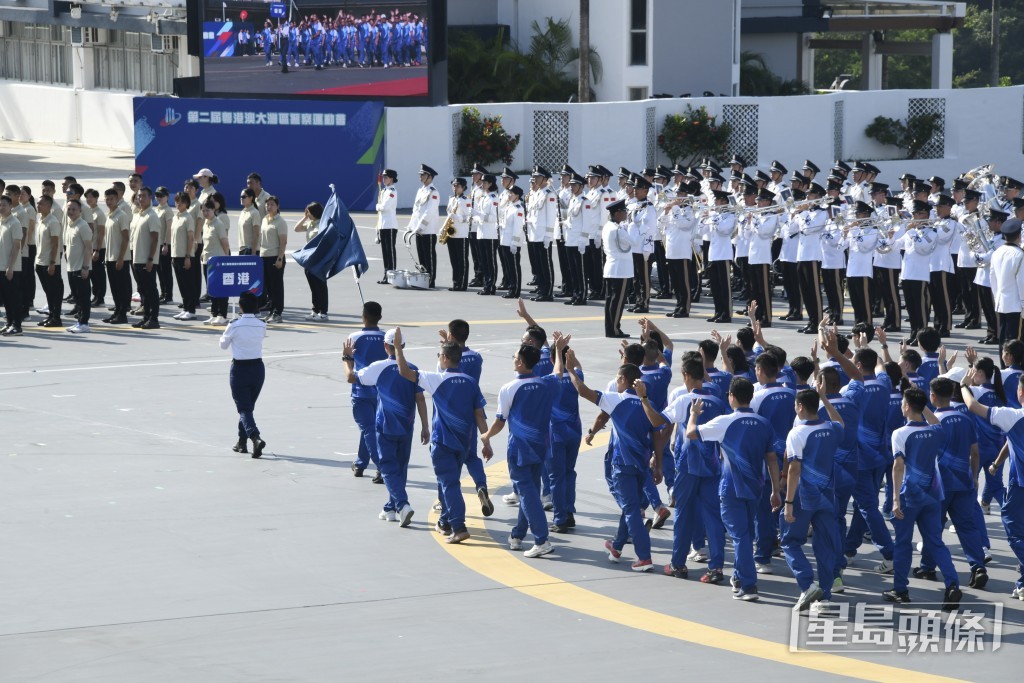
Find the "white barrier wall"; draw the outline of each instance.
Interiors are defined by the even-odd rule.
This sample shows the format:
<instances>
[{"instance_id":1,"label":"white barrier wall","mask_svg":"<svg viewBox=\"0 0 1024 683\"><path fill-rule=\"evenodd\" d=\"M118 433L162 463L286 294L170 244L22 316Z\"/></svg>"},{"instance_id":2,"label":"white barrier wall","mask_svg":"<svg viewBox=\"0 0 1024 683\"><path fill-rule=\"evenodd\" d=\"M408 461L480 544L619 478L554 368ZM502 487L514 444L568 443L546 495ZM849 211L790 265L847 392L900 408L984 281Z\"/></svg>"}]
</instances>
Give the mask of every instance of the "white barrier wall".
<instances>
[{"instance_id":1,"label":"white barrier wall","mask_svg":"<svg viewBox=\"0 0 1024 683\"><path fill-rule=\"evenodd\" d=\"M925 177L938 174L948 180L975 166L994 162L998 173L1024 179L1024 86L1000 88L858 92L771 98L720 98L664 99L635 102L579 104L523 103L475 105L486 115L501 114L506 131L523 136L510 166L519 171L529 168L539 158L547 158L544 150L534 149L534 112L539 111L568 111L568 162L578 170L599 162L614 170L621 165L636 171L648 165L650 148L657 163L669 163L655 143L666 115L702 105L720 118L726 105L757 105L753 130L748 118L742 128L749 140L756 141L757 158L747 160L764 170L776 158L793 170L807 157L826 170L835 158L870 160L882 169L881 181L898 184L898 176L906 171ZM444 195L453 172L455 133L452 119L462 111L462 105L434 108L388 108L387 113L387 164L401 175L400 206L409 207L413 199L418 165L425 162L440 172L436 182ZM867 138L863 131L877 115L906 120L911 99L923 100L945 112L943 158L901 160L899 150ZM648 113L654 109L654 140L647 130Z\"/></svg>"},{"instance_id":2,"label":"white barrier wall","mask_svg":"<svg viewBox=\"0 0 1024 683\"><path fill-rule=\"evenodd\" d=\"M0 80L0 139L30 142L40 142L93 147L132 152L134 148L132 94L97 90L84 90Z\"/></svg>"}]
</instances>

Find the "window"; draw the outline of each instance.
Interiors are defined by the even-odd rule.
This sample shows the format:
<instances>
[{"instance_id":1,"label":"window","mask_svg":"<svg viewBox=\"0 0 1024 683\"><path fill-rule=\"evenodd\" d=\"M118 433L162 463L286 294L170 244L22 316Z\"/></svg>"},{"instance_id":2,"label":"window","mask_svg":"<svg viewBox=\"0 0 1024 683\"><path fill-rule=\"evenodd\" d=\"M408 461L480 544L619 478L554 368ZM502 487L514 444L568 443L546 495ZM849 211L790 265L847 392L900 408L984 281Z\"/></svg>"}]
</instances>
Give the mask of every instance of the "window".
<instances>
[{"instance_id":1,"label":"window","mask_svg":"<svg viewBox=\"0 0 1024 683\"><path fill-rule=\"evenodd\" d=\"M647 65L647 0L630 0L630 65Z\"/></svg>"},{"instance_id":2,"label":"window","mask_svg":"<svg viewBox=\"0 0 1024 683\"><path fill-rule=\"evenodd\" d=\"M134 32L110 31L107 45L94 45L94 82L96 88L142 92L169 93L173 92L173 80L177 64L177 54L174 50L161 54L152 51L152 35ZM172 43L177 46L177 37Z\"/></svg>"},{"instance_id":3,"label":"window","mask_svg":"<svg viewBox=\"0 0 1024 683\"><path fill-rule=\"evenodd\" d=\"M72 84L70 41L70 31L69 27L28 24L13 22L7 25L7 37L0 41L0 78L12 80L68 85Z\"/></svg>"},{"instance_id":4,"label":"window","mask_svg":"<svg viewBox=\"0 0 1024 683\"><path fill-rule=\"evenodd\" d=\"M632 101L646 100L648 96L648 87L630 87L628 90L628 99Z\"/></svg>"}]
</instances>

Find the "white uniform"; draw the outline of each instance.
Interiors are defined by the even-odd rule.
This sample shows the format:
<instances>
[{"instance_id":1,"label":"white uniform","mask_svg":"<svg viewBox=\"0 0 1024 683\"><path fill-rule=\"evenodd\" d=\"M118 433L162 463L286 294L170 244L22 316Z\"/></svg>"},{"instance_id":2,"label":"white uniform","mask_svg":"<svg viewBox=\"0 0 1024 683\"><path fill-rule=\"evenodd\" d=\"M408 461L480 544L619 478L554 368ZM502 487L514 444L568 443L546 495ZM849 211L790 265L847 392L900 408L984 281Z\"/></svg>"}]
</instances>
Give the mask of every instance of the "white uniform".
<instances>
[{"instance_id":1,"label":"white uniform","mask_svg":"<svg viewBox=\"0 0 1024 683\"><path fill-rule=\"evenodd\" d=\"M473 205L473 225L479 239L498 239L498 221L500 201L496 193L480 191L476 195Z\"/></svg>"},{"instance_id":2,"label":"white uniform","mask_svg":"<svg viewBox=\"0 0 1024 683\"><path fill-rule=\"evenodd\" d=\"M549 246L554 237L555 226L557 222L556 196L548 187L530 192L527 201L527 241L532 242L543 242Z\"/></svg>"},{"instance_id":3,"label":"white uniform","mask_svg":"<svg viewBox=\"0 0 1024 683\"><path fill-rule=\"evenodd\" d=\"M389 185L381 189L375 209L379 214L379 229L386 229L395 230L398 228L396 211L397 209L397 192L394 185Z\"/></svg>"},{"instance_id":4,"label":"white uniform","mask_svg":"<svg viewBox=\"0 0 1024 683\"><path fill-rule=\"evenodd\" d=\"M751 231L750 248L748 254L748 265L764 265L772 263L772 244L779 224L780 216L776 214L760 214L755 217Z\"/></svg>"},{"instance_id":5,"label":"white uniform","mask_svg":"<svg viewBox=\"0 0 1024 683\"><path fill-rule=\"evenodd\" d=\"M731 261L733 257L733 247L731 239L732 233L736 223L736 216L732 213L719 213L712 211L705 222L707 233L710 239L710 244L708 256L709 261Z\"/></svg>"},{"instance_id":6,"label":"white uniform","mask_svg":"<svg viewBox=\"0 0 1024 683\"><path fill-rule=\"evenodd\" d=\"M512 252L516 252L525 245L525 234L524 230L525 220L525 212L521 202L514 202L510 201L505 205L502 215L502 229L500 235L500 245L511 248Z\"/></svg>"},{"instance_id":7,"label":"white uniform","mask_svg":"<svg viewBox=\"0 0 1024 683\"><path fill-rule=\"evenodd\" d=\"M994 251L989 269L991 285L995 311L999 313L1019 313L1023 309L1021 304L1024 297L1024 252L1019 245L1004 243Z\"/></svg>"},{"instance_id":8,"label":"white uniform","mask_svg":"<svg viewBox=\"0 0 1024 683\"><path fill-rule=\"evenodd\" d=\"M407 228L411 233L428 235L437 234L439 227L439 195L434 185L420 186L417 191L412 210L412 214Z\"/></svg>"},{"instance_id":9,"label":"white uniform","mask_svg":"<svg viewBox=\"0 0 1024 683\"><path fill-rule=\"evenodd\" d=\"M799 216L798 221L800 234L797 252L797 262L822 261L822 245L821 236L825 229L828 218L828 211L815 207Z\"/></svg>"},{"instance_id":10,"label":"white uniform","mask_svg":"<svg viewBox=\"0 0 1024 683\"><path fill-rule=\"evenodd\" d=\"M691 259L693 252L693 244L695 232L698 224L693 211L689 206L673 206L666 217L665 239L666 259Z\"/></svg>"},{"instance_id":11,"label":"white uniform","mask_svg":"<svg viewBox=\"0 0 1024 683\"><path fill-rule=\"evenodd\" d=\"M468 238L469 234L469 224L473 209L472 202L465 193L461 196L453 196L449 198L447 205L447 215L453 217L453 225L455 232L450 238Z\"/></svg>"},{"instance_id":12,"label":"white uniform","mask_svg":"<svg viewBox=\"0 0 1024 683\"><path fill-rule=\"evenodd\" d=\"M842 269L846 268L846 243L842 236L841 230L835 226L835 224L829 221L826 228L821 234L820 242L822 251L822 256L821 267L824 269Z\"/></svg>"},{"instance_id":13,"label":"white uniform","mask_svg":"<svg viewBox=\"0 0 1024 683\"><path fill-rule=\"evenodd\" d=\"M603 226L602 233L603 249L606 257L603 269L603 278L629 279L634 276L633 260L632 255L634 251L642 246L641 237L636 224L629 221L619 224L609 221Z\"/></svg>"},{"instance_id":14,"label":"white uniform","mask_svg":"<svg viewBox=\"0 0 1024 683\"><path fill-rule=\"evenodd\" d=\"M565 213L566 218L563 223L563 237L566 248L576 248L580 253L584 252L589 242L589 236L585 224L585 206L589 208L590 200L582 193L570 197Z\"/></svg>"},{"instance_id":15,"label":"white uniform","mask_svg":"<svg viewBox=\"0 0 1024 683\"><path fill-rule=\"evenodd\" d=\"M629 220L637 229L642 242L633 249L634 254L648 255L654 253L654 244L657 234L657 220L654 206L647 200L635 202L629 213Z\"/></svg>"},{"instance_id":16,"label":"white uniform","mask_svg":"<svg viewBox=\"0 0 1024 683\"><path fill-rule=\"evenodd\" d=\"M931 257L930 264L931 272L941 272L954 273L953 263L950 252L950 245L960 228L958 223L951 219L938 219L933 224L937 232L937 245Z\"/></svg>"},{"instance_id":17,"label":"white uniform","mask_svg":"<svg viewBox=\"0 0 1024 683\"><path fill-rule=\"evenodd\" d=\"M901 239L901 243L904 250L903 262L899 279L904 280L930 281L930 262L931 256L938 244L936 231L928 226L922 228L909 228Z\"/></svg>"},{"instance_id":18,"label":"white uniform","mask_svg":"<svg viewBox=\"0 0 1024 683\"><path fill-rule=\"evenodd\" d=\"M846 268L847 277L873 277L873 260L879 241L879 229L859 227L851 230L846 240L848 248L848 260Z\"/></svg>"}]
</instances>

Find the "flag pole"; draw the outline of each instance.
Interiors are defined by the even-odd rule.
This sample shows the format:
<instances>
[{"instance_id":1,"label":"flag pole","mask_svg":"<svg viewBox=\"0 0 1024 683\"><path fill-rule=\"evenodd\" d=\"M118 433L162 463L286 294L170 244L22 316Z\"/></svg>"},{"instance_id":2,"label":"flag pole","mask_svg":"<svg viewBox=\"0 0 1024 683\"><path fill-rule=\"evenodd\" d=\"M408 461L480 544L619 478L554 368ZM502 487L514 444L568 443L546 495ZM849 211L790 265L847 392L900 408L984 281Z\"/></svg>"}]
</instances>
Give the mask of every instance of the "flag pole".
<instances>
[{"instance_id":1,"label":"flag pole","mask_svg":"<svg viewBox=\"0 0 1024 683\"><path fill-rule=\"evenodd\" d=\"M352 267L354 279L357 286L358 292L360 297L361 303L365 305L365 301L361 287L359 274L358 269L355 265Z\"/></svg>"}]
</instances>

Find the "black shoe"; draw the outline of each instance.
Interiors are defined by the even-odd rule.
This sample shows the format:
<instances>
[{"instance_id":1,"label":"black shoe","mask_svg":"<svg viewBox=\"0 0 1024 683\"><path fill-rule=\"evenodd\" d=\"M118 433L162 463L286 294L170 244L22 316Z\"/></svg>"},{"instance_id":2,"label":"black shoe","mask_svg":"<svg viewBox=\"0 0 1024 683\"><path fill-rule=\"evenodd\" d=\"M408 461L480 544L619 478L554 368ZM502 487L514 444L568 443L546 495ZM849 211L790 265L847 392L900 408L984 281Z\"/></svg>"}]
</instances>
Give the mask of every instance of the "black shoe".
<instances>
[{"instance_id":1,"label":"black shoe","mask_svg":"<svg viewBox=\"0 0 1024 683\"><path fill-rule=\"evenodd\" d=\"M664 566L664 572L666 575L681 579L685 579L688 578L688 570L685 566L681 567L675 567L672 563Z\"/></svg>"},{"instance_id":2,"label":"black shoe","mask_svg":"<svg viewBox=\"0 0 1024 683\"><path fill-rule=\"evenodd\" d=\"M355 477L359 478L363 477L364 468L359 466L355 463L352 463L351 467L352 473L353 471Z\"/></svg>"},{"instance_id":3,"label":"black shoe","mask_svg":"<svg viewBox=\"0 0 1024 683\"><path fill-rule=\"evenodd\" d=\"M576 522L573 514L570 513L567 518L565 526L569 528L575 528Z\"/></svg>"},{"instance_id":4,"label":"black shoe","mask_svg":"<svg viewBox=\"0 0 1024 683\"><path fill-rule=\"evenodd\" d=\"M51 327L55 328L64 326L60 318L52 318L43 322L41 326L44 327Z\"/></svg>"},{"instance_id":5,"label":"black shoe","mask_svg":"<svg viewBox=\"0 0 1024 683\"><path fill-rule=\"evenodd\" d=\"M252 438L253 445L253 449L251 457L257 459L261 457L266 444L258 435Z\"/></svg>"},{"instance_id":6,"label":"black shoe","mask_svg":"<svg viewBox=\"0 0 1024 683\"><path fill-rule=\"evenodd\" d=\"M579 306L586 306L587 304L587 300L583 298L579 298L572 301L570 305Z\"/></svg>"},{"instance_id":7,"label":"black shoe","mask_svg":"<svg viewBox=\"0 0 1024 683\"><path fill-rule=\"evenodd\" d=\"M376 284L385 285L389 284L386 278L384 278L376 282Z\"/></svg>"},{"instance_id":8,"label":"black shoe","mask_svg":"<svg viewBox=\"0 0 1024 683\"><path fill-rule=\"evenodd\" d=\"M940 338L947 338L951 336L951 333L949 329L944 327L942 328L938 328L938 333L939 331Z\"/></svg>"},{"instance_id":9,"label":"black shoe","mask_svg":"<svg viewBox=\"0 0 1024 683\"><path fill-rule=\"evenodd\" d=\"M141 320L132 324L133 329L134 328L140 328L144 325L146 321L145 320Z\"/></svg>"},{"instance_id":10,"label":"black shoe","mask_svg":"<svg viewBox=\"0 0 1024 683\"><path fill-rule=\"evenodd\" d=\"M964 321L959 323L954 324L953 328L959 329L963 329L967 327L967 323L968 322Z\"/></svg>"},{"instance_id":11,"label":"black shoe","mask_svg":"<svg viewBox=\"0 0 1024 683\"><path fill-rule=\"evenodd\" d=\"M532 301L539 302L550 302L554 301L553 297L549 296L537 296L531 298Z\"/></svg>"},{"instance_id":12,"label":"black shoe","mask_svg":"<svg viewBox=\"0 0 1024 683\"><path fill-rule=\"evenodd\" d=\"M518 298L518 294L517 294L510 291L500 296L505 299L509 299Z\"/></svg>"},{"instance_id":13,"label":"black shoe","mask_svg":"<svg viewBox=\"0 0 1024 683\"><path fill-rule=\"evenodd\" d=\"M469 287L477 287L482 286L483 283L481 279L477 278L473 278L468 284Z\"/></svg>"},{"instance_id":14,"label":"black shoe","mask_svg":"<svg viewBox=\"0 0 1024 683\"><path fill-rule=\"evenodd\" d=\"M707 318L706 321L712 323L716 323L720 322L720 315L714 315L714 316Z\"/></svg>"},{"instance_id":15,"label":"black shoe","mask_svg":"<svg viewBox=\"0 0 1024 683\"><path fill-rule=\"evenodd\" d=\"M884 332L901 332L901 327L893 324L884 326Z\"/></svg>"},{"instance_id":16,"label":"black shoe","mask_svg":"<svg viewBox=\"0 0 1024 683\"><path fill-rule=\"evenodd\" d=\"M3 336L21 336L23 333L21 327L8 327L3 330Z\"/></svg>"},{"instance_id":17,"label":"black shoe","mask_svg":"<svg viewBox=\"0 0 1024 683\"><path fill-rule=\"evenodd\" d=\"M942 610L948 612L953 611L957 609L962 598L962 592L958 586L951 586L945 590L944 595Z\"/></svg>"},{"instance_id":18,"label":"black shoe","mask_svg":"<svg viewBox=\"0 0 1024 683\"><path fill-rule=\"evenodd\" d=\"M991 336L985 339L981 340L981 344L994 344L998 345L1000 343L997 337Z\"/></svg>"},{"instance_id":19,"label":"black shoe","mask_svg":"<svg viewBox=\"0 0 1024 683\"><path fill-rule=\"evenodd\" d=\"M477 489L477 495L481 505L481 512L486 517L490 517L494 511L494 505L490 498L486 487L481 487Z\"/></svg>"},{"instance_id":20,"label":"black shoe","mask_svg":"<svg viewBox=\"0 0 1024 683\"><path fill-rule=\"evenodd\" d=\"M209 294L205 294L199 299L200 303L207 303L211 302L211 298Z\"/></svg>"},{"instance_id":21,"label":"black shoe","mask_svg":"<svg viewBox=\"0 0 1024 683\"><path fill-rule=\"evenodd\" d=\"M674 295L670 292L659 292L654 298L661 300L666 300L675 299Z\"/></svg>"},{"instance_id":22,"label":"black shoe","mask_svg":"<svg viewBox=\"0 0 1024 683\"><path fill-rule=\"evenodd\" d=\"M955 315L961 315L967 313L962 305L961 306L957 306L952 310L952 314Z\"/></svg>"},{"instance_id":23,"label":"black shoe","mask_svg":"<svg viewBox=\"0 0 1024 683\"><path fill-rule=\"evenodd\" d=\"M161 327L158 321L154 319L151 319L146 321L141 325L141 329L158 329Z\"/></svg>"},{"instance_id":24,"label":"black shoe","mask_svg":"<svg viewBox=\"0 0 1024 683\"><path fill-rule=\"evenodd\" d=\"M80 309L76 306L71 309L66 315L71 317L75 317L76 316L80 313Z\"/></svg>"},{"instance_id":25,"label":"black shoe","mask_svg":"<svg viewBox=\"0 0 1024 683\"><path fill-rule=\"evenodd\" d=\"M556 533L568 533L570 529L567 525L564 524L560 525L553 522L549 524L549 531Z\"/></svg>"},{"instance_id":26,"label":"black shoe","mask_svg":"<svg viewBox=\"0 0 1024 683\"><path fill-rule=\"evenodd\" d=\"M373 479L371 481L375 484L383 484L384 481L381 472L378 470L375 475Z\"/></svg>"},{"instance_id":27,"label":"black shoe","mask_svg":"<svg viewBox=\"0 0 1024 683\"><path fill-rule=\"evenodd\" d=\"M735 310L734 313L735 315L740 317L744 317L748 315L748 310Z\"/></svg>"},{"instance_id":28,"label":"black shoe","mask_svg":"<svg viewBox=\"0 0 1024 683\"><path fill-rule=\"evenodd\" d=\"M972 588L979 590L983 590L987 584L988 580L987 570L983 567L979 567L971 570L971 573L969 585Z\"/></svg>"},{"instance_id":29,"label":"black shoe","mask_svg":"<svg viewBox=\"0 0 1024 683\"><path fill-rule=\"evenodd\" d=\"M531 287L536 285L537 283L535 279L533 279L526 283L526 286L530 286Z\"/></svg>"},{"instance_id":30,"label":"black shoe","mask_svg":"<svg viewBox=\"0 0 1024 683\"><path fill-rule=\"evenodd\" d=\"M619 331L620 332L604 335L608 338L616 338L620 339L629 338L630 336L629 334Z\"/></svg>"},{"instance_id":31,"label":"black shoe","mask_svg":"<svg viewBox=\"0 0 1024 683\"><path fill-rule=\"evenodd\" d=\"M937 574L935 569L927 570L923 569L920 567L914 567L912 570L912 574L915 578L934 581L937 581Z\"/></svg>"},{"instance_id":32,"label":"black shoe","mask_svg":"<svg viewBox=\"0 0 1024 683\"><path fill-rule=\"evenodd\" d=\"M233 451L237 453L248 453L247 446L247 439L244 437L240 437L236 444L232 448Z\"/></svg>"},{"instance_id":33,"label":"black shoe","mask_svg":"<svg viewBox=\"0 0 1024 683\"><path fill-rule=\"evenodd\" d=\"M901 604L910 603L911 601L908 591L902 591L898 592L895 590L889 590L882 593L883 599L887 602L891 602Z\"/></svg>"},{"instance_id":34,"label":"black shoe","mask_svg":"<svg viewBox=\"0 0 1024 683\"><path fill-rule=\"evenodd\" d=\"M114 318L114 316L108 316L100 321L106 324L110 324Z\"/></svg>"},{"instance_id":35,"label":"black shoe","mask_svg":"<svg viewBox=\"0 0 1024 683\"><path fill-rule=\"evenodd\" d=\"M964 329L974 330L978 329L982 328L981 327L980 323L973 323L966 325Z\"/></svg>"},{"instance_id":36,"label":"black shoe","mask_svg":"<svg viewBox=\"0 0 1024 683\"><path fill-rule=\"evenodd\" d=\"M642 306L635 306L627 310L634 313L648 313L649 311L648 307Z\"/></svg>"},{"instance_id":37,"label":"black shoe","mask_svg":"<svg viewBox=\"0 0 1024 683\"><path fill-rule=\"evenodd\" d=\"M127 324L128 322L127 317L122 314L120 315L114 315L105 320L108 324Z\"/></svg>"}]
</instances>

